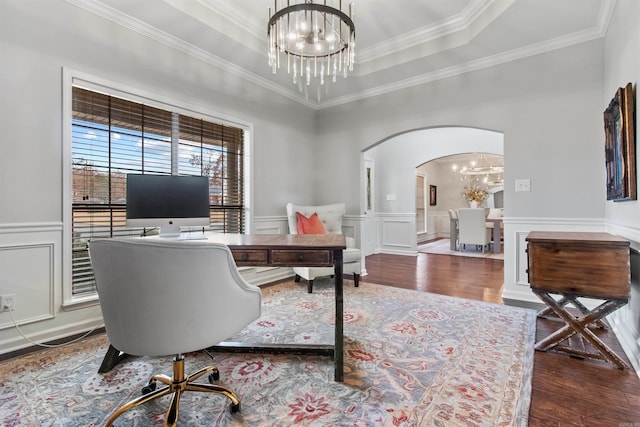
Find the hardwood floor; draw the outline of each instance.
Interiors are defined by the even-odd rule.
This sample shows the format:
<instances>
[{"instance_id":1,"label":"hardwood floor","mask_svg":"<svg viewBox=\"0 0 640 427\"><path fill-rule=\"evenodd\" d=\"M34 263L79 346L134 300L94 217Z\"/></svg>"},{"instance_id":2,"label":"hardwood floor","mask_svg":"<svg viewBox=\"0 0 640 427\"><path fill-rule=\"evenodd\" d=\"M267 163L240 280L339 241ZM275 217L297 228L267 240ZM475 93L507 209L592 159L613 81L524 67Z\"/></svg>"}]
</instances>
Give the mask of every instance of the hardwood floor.
<instances>
[{"instance_id":1,"label":"hardwood floor","mask_svg":"<svg viewBox=\"0 0 640 427\"><path fill-rule=\"evenodd\" d=\"M577 359L563 355L536 351L534 361L531 404L529 418L529 426L558 427L575 426L640 427L640 380L633 370L620 370L605 362ZM366 257L367 276L362 276L361 281L496 303L502 303L502 294L504 270L503 261L493 259L460 257L419 253L417 257L379 254ZM627 359L611 329L593 331L628 363ZM537 319L537 341L559 327L559 323L549 320Z\"/></svg>"}]
</instances>

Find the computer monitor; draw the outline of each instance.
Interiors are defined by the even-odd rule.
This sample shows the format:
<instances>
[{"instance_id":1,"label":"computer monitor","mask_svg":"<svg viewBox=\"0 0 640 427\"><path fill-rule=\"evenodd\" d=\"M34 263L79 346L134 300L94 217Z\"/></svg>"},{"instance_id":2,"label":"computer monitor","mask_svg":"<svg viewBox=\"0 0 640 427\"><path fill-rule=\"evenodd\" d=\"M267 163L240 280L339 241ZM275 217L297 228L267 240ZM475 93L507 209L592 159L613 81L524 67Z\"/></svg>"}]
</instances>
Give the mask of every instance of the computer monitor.
<instances>
[{"instance_id":1,"label":"computer monitor","mask_svg":"<svg viewBox=\"0 0 640 427\"><path fill-rule=\"evenodd\" d=\"M210 226L210 216L209 181L207 176L180 176L141 174L128 174L126 188L126 223L128 227L160 227L160 237L172 237L179 236L181 232L180 226Z\"/></svg>"}]
</instances>

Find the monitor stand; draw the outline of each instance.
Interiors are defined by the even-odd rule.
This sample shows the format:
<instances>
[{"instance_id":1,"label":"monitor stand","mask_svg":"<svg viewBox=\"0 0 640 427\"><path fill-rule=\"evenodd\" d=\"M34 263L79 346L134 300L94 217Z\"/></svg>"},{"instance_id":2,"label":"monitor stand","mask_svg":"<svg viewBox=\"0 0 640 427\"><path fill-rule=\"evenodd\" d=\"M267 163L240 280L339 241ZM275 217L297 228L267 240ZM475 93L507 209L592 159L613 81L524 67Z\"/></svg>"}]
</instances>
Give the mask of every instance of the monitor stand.
<instances>
[{"instance_id":1,"label":"monitor stand","mask_svg":"<svg viewBox=\"0 0 640 427\"><path fill-rule=\"evenodd\" d=\"M159 237L162 238L175 238L180 236L181 232L180 226L170 225L166 226L161 226L159 232Z\"/></svg>"}]
</instances>

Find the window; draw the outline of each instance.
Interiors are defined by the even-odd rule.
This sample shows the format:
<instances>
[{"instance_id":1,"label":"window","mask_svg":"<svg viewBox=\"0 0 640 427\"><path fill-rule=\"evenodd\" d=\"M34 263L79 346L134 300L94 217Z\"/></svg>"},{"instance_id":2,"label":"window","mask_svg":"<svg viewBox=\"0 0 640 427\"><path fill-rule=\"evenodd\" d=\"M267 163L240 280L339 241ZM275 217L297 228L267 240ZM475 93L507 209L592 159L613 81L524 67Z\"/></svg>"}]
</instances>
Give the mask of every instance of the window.
<instances>
[{"instance_id":1,"label":"window","mask_svg":"<svg viewBox=\"0 0 640 427\"><path fill-rule=\"evenodd\" d=\"M88 255L87 244L92 238L140 234L143 230L134 230L126 227L126 175L130 173L196 175L208 176L210 184L210 206L211 230L227 233L243 233L245 228L244 181L244 129L213 122L173 111L74 86L72 90L71 143L71 212L71 298L95 293L95 283Z\"/></svg>"}]
</instances>

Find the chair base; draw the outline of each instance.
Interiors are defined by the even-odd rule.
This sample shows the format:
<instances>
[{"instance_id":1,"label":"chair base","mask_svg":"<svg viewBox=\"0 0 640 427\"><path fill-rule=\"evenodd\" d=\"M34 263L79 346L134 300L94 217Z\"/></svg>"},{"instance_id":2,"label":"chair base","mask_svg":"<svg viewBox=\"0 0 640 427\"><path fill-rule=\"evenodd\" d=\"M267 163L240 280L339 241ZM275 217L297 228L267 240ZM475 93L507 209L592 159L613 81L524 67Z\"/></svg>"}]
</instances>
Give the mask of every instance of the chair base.
<instances>
[{"instance_id":1,"label":"chair base","mask_svg":"<svg viewBox=\"0 0 640 427\"><path fill-rule=\"evenodd\" d=\"M184 355L177 355L173 360L173 378L163 375L156 375L151 378L148 385L143 388L144 395L137 398L127 403L119 408L110 416L105 425L110 427L117 418L128 410L168 394L173 394L170 404L165 416L164 426L176 426L178 415L180 398L182 393L186 391L194 391L220 394L226 396L231 400L232 404L231 408L232 412L237 412L240 408L240 402L235 393L226 387L210 384L194 383L194 381L203 375L209 373L211 379L217 380L219 377L219 372L217 368L213 366L208 366L185 378L184 369ZM166 384L166 386L156 390L156 385L157 381Z\"/></svg>"},{"instance_id":2,"label":"chair base","mask_svg":"<svg viewBox=\"0 0 640 427\"><path fill-rule=\"evenodd\" d=\"M313 289L313 285L314 279L311 279L307 280L307 291L308 293L312 293ZM359 282L360 274L354 273L353 276L354 285L355 287L359 287ZM300 282L301 278L301 276L297 274L296 273L294 280L295 283Z\"/></svg>"}]
</instances>

